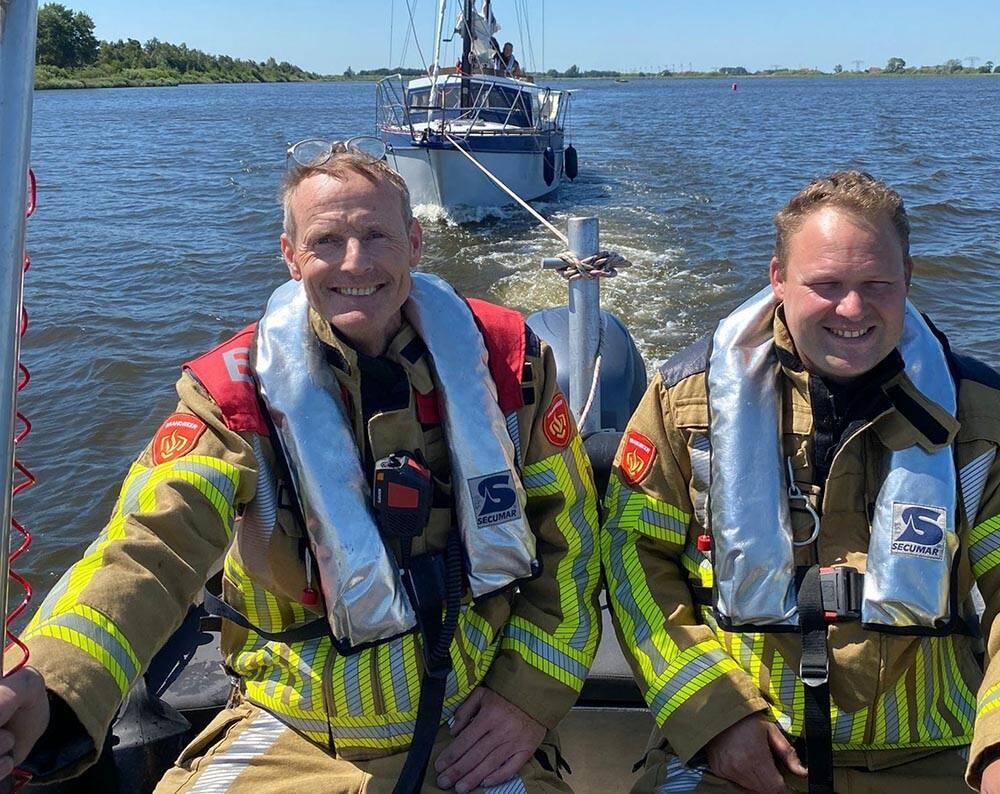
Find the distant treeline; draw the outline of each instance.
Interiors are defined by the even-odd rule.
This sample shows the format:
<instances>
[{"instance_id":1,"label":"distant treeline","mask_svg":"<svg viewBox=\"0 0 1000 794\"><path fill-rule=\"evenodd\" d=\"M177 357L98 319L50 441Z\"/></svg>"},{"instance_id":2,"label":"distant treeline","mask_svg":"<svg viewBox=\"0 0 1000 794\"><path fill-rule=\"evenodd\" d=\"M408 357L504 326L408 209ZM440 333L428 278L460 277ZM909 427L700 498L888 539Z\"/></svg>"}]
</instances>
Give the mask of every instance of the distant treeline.
<instances>
[{"instance_id":1,"label":"distant treeline","mask_svg":"<svg viewBox=\"0 0 1000 794\"><path fill-rule=\"evenodd\" d=\"M39 8L35 79L35 88L80 88L177 85L183 83L291 82L324 79L321 75L306 71L287 62L276 62L274 58L259 62L212 55L181 45L170 44L153 38L143 44L136 40L98 41L94 35L94 23L86 13L73 11L61 4L53 3Z\"/></svg>"}]
</instances>

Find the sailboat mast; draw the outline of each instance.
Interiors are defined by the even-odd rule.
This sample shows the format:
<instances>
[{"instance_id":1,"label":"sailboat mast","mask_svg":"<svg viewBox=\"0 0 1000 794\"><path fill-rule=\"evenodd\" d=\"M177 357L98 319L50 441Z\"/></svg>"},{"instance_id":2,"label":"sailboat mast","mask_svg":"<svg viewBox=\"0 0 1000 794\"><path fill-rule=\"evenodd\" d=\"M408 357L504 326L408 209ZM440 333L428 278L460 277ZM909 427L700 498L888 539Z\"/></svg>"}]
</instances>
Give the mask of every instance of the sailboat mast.
<instances>
[{"instance_id":1,"label":"sailboat mast","mask_svg":"<svg viewBox=\"0 0 1000 794\"><path fill-rule=\"evenodd\" d=\"M462 73L461 100L461 108L467 108L471 106L470 91L470 84L467 76L471 74L471 62L470 58L474 28L474 0L464 0L463 23L462 28L463 46L461 66Z\"/></svg>"},{"instance_id":2,"label":"sailboat mast","mask_svg":"<svg viewBox=\"0 0 1000 794\"><path fill-rule=\"evenodd\" d=\"M440 60L442 41L442 37L447 0L439 0L438 16L436 26L434 56L431 79L431 92L427 107L431 108L435 106L437 100L438 90L437 80L440 70ZM428 128L432 120L432 112L429 108L427 115Z\"/></svg>"}]
</instances>

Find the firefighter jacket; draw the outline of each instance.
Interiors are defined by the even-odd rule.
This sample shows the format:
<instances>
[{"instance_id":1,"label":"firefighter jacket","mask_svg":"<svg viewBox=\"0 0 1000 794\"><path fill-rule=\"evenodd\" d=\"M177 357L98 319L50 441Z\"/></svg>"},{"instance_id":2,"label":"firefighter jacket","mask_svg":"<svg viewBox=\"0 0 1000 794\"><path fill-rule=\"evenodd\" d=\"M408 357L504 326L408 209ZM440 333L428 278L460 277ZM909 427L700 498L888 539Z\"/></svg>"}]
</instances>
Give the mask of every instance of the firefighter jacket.
<instances>
[{"instance_id":1,"label":"firefighter jacket","mask_svg":"<svg viewBox=\"0 0 1000 794\"><path fill-rule=\"evenodd\" d=\"M240 516L254 498L262 467L282 471L259 413L219 404L188 369L177 382L179 404L129 470L109 524L46 598L24 633L34 666L43 674L48 689L68 704L92 742L89 754L64 772L71 775L96 758L118 704L181 620L223 554L225 600L266 632L285 631L325 615L323 603L308 606L304 532L289 506L295 501L284 477L276 500L277 528L263 549L240 535ZM508 418L527 497L525 513L536 536L540 576L473 604L467 595L451 647L452 671L447 683L443 720L448 718L478 684L487 686L551 729L575 702L596 650L600 632L595 600L600 577L596 501L589 461L557 384L553 354L512 311L490 307L516 321L516 343L499 352L514 366L521 407ZM341 656L327 636L290 644L267 640L252 631L223 622L222 651L226 665L240 680L244 696L328 751L351 761L404 751L410 742L417 711L423 662L419 633L409 633ZM371 384L362 377L359 356L313 313L311 320L339 386L364 467L370 472L373 461L402 449L423 455L439 491L427 530L414 541L413 554L444 549L451 522L449 455L435 396L437 385L426 347L407 323L391 341L384 356L367 363L391 375ZM250 329L211 352L235 383L247 379Z\"/></svg>"},{"instance_id":2,"label":"firefighter jacket","mask_svg":"<svg viewBox=\"0 0 1000 794\"><path fill-rule=\"evenodd\" d=\"M779 308L774 321L774 337L779 361L782 453L791 458L794 480L821 518L817 542L795 549L795 565L849 566L864 572L870 533L870 512L880 488L885 451L917 445L935 447L924 434L927 417L951 439L963 495L981 493L977 506L964 501L955 522L961 545L952 579L961 605L977 583L986 604L981 627L988 646L985 678L978 660L979 640L965 632L931 637L865 631L858 621L833 623L828 630L834 763L875 769L900 763L939 748L972 745L969 780L976 782L983 753L1000 739L1000 626L994 623L1000 603L1000 490L1000 375L977 361L948 352L958 391L957 421L917 391L902 370L902 360L895 352L870 375L867 394L859 394L843 432L831 438L832 393L799 362ZM714 737L749 714L762 713L794 738L803 736L804 690L798 675L802 644L797 633L738 633L721 630L709 605L714 575L709 554L699 550L698 537L704 533L707 483L697 481L709 453L709 417L706 387L707 339L672 358L659 370L632 418L617 455L606 500L608 516L602 535L602 557L617 636L665 740L685 764ZM802 503L790 504L794 537L809 538L814 522ZM897 383L905 396L892 403L884 392Z\"/></svg>"}]
</instances>

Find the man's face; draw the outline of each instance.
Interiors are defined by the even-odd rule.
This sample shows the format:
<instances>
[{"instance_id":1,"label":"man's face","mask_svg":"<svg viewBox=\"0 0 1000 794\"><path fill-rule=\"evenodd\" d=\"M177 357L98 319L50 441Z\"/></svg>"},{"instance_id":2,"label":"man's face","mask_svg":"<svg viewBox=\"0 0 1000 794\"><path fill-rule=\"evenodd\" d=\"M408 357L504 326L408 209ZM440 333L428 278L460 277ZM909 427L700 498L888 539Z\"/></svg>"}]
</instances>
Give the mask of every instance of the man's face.
<instances>
[{"instance_id":1,"label":"man's face","mask_svg":"<svg viewBox=\"0 0 1000 794\"><path fill-rule=\"evenodd\" d=\"M360 351L370 355L380 355L401 325L401 307L409 296L411 285L410 273L421 257L422 231L416 219L407 228L402 215L400 194L389 182L373 183L360 174L349 170L343 180L319 173L302 181L293 192L289 207L294 224L294 240L287 234L281 235L281 249L291 277L302 281L310 306L348 339Z\"/></svg>"},{"instance_id":2,"label":"man's face","mask_svg":"<svg viewBox=\"0 0 1000 794\"><path fill-rule=\"evenodd\" d=\"M503 56L505 59L509 59L513 52L513 44L506 44L503 48Z\"/></svg>"},{"instance_id":3,"label":"man's face","mask_svg":"<svg viewBox=\"0 0 1000 794\"><path fill-rule=\"evenodd\" d=\"M770 280L775 296L784 303L785 318L799 356L809 372L837 380L846 380L867 373L895 348L901 338L912 263L904 257L900 240L888 218L871 222L850 211L829 207L814 211L787 241L784 274L779 271L777 259L771 259Z\"/></svg>"}]
</instances>

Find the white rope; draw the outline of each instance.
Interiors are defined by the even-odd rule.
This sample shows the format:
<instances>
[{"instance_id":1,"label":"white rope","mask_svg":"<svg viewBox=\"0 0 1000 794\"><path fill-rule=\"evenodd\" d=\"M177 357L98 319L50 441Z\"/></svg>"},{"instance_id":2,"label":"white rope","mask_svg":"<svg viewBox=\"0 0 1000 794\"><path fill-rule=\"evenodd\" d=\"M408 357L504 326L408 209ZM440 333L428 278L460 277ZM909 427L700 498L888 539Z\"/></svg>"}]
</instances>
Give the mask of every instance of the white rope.
<instances>
[{"instance_id":1,"label":"white rope","mask_svg":"<svg viewBox=\"0 0 1000 794\"><path fill-rule=\"evenodd\" d=\"M539 213L494 175L474 157L462 147L458 141L447 131L442 130L443 135L467 158L490 179L507 194L511 197L550 231L564 244L569 246L569 240L562 232L543 217Z\"/></svg>"},{"instance_id":2,"label":"white rope","mask_svg":"<svg viewBox=\"0 0 1000 794\"><path fill-rule=\"evenodd\" d=\"M585 426L586 421L594 401L599 383L602 360L602 355L599 351L595 359L594 372L590 391L586 402L581 412L579 420L577 424L581 427ZM600 351L603 341L603 331L599 342L598 349Z\"/></svg>"}]
</instances>

